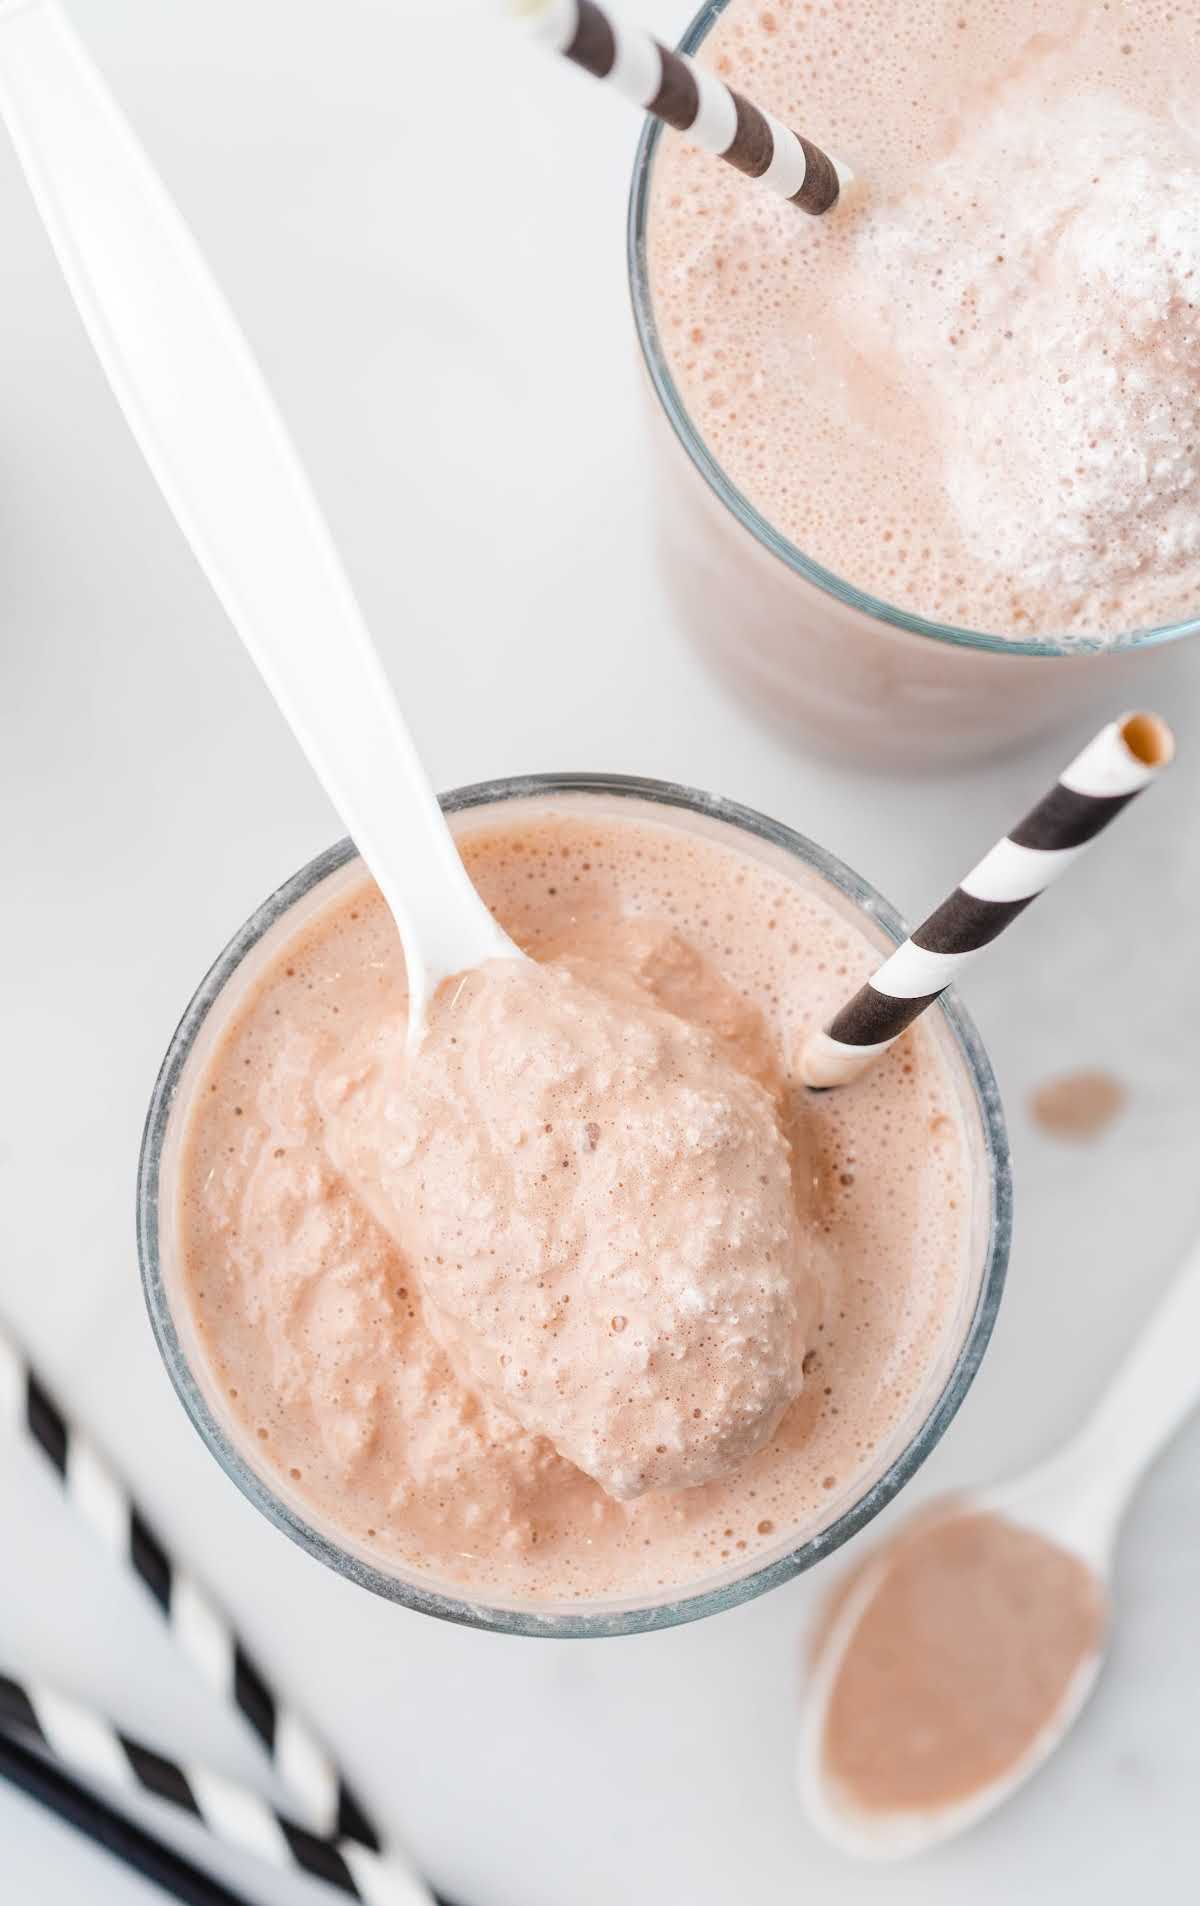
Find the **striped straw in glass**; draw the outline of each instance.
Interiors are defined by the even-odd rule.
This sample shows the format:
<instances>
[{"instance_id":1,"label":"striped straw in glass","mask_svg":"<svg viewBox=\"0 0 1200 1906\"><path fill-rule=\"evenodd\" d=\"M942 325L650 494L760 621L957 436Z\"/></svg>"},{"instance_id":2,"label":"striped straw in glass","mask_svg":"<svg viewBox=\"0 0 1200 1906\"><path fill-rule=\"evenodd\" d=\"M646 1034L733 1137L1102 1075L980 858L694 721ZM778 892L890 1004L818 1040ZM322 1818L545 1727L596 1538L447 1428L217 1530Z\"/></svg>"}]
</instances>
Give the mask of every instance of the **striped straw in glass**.
<instances>
[{"instance_id":1,"label":"striped straw in glass","mask_svg":"<svg viewBox=\"0 0 1200 1906\"><path fill-rule=\"evenodd\" d=\"M1121 811L1158 776L1174 756L1174 739L1168 725L1154 714L1134 712L1108 724L1064 771L1053 788L984 858L911 937L902 944L821 1031L809 1038L799 1065L804 1084L819 1090L846 1084L865 1070L954 982L963 968L1041 893L1065 872Z\"/></svg>"},{"instance_id":2,"label":"striped straw in glass","mask_svg":"<svg viewBox=\"0 0 1200 1906\"><path fill-rule=\"evenodd\" d=\"M510 9L539 40L622 93L625 97L808 213L819 216L831 210L854 176L849 169L737 92L689 57L669 50L643 29L623 22L593 0L510 0Z\"/></svg>"}]
</instances>

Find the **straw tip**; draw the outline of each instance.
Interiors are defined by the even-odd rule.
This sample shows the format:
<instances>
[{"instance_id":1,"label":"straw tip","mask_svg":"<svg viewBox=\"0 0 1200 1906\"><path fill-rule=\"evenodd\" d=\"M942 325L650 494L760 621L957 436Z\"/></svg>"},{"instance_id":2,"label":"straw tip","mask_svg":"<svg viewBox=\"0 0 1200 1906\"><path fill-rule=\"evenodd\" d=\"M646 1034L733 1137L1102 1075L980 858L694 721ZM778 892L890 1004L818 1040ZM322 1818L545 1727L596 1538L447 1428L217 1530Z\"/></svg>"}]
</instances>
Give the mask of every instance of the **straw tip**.
<instances>
[{"instance_id":1,"label":"straw tip","mask_svg":"<svg viewBox=\"0 0 1200 1906\"><path fill-rule=\"evenodd\" d=\"M1156 770L1168 766L1174 758L1176 750L1175 736L1168 723L1156 713L1145 711L1135 711L1119 718L1118 731L1123 744L1135 760L1144 767Z\"/></svg>"},{"instance_id":2,"label":"straw tip","mask_svg":"<svg viewBox=\"0 0 1200 1906\"><path fill-rule=\"evenodd\" d=\"M866 1047L849 1047L822 1029L810 1034L804 1042L798 1056L797 1069L801 1084L810 1091L821 1092L852 1083L890 1043L891 1039Z\"/></svg>"},{"instance_id":3,"label":"straw tip","mask_svg":"<svg viewBox=\"0 0 1200 1906\"><path fill-rule=\"evenodd\" d=\"M838 198L833 209L853 202L863 194L863 182L848 165L839 159L833 157L831 161L838 180Z\"/></svg>"}]
</instances>

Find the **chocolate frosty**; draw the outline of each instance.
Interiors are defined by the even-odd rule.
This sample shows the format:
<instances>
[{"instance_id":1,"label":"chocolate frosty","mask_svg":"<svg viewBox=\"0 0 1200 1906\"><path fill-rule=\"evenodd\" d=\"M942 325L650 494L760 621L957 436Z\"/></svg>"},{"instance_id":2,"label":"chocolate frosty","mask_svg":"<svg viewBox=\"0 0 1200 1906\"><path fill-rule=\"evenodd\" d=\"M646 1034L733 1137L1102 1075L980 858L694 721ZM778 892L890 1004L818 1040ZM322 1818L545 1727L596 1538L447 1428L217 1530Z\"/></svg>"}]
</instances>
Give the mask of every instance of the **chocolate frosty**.
<instances>
[{"instance_id":1,"label":"chocolate frosty","mask_svg":"<svg viewBox=\"0 0 1200 1906\"><path fill-rule=\"evenodd\" d=\"M677 1588L823 1527L899 1443L959 1340L970 1285L975 1164L957 1090L933 1024L917 1026L871 1075L847 1091L813 1099L798 1088L793 1067L805 1034L877 963L878 953L815 874L785 872L709 838L648 820L547 813L463 829L460 845L478 889L539 969L506 968L508 986L532 986L532 1016L497 1009L490 968L442 998L415 1069L406 1062L403 960L382 901L364 878L287 938L237 1004L192 1092L179 1173L178 1248L204 1384L254 1463L309 1521L371 1560L477 1596L584 1600ZM631 1197L625 1162L642 1174Z\"/></svg>"},{"instance_id":2,"label":"chocolate frosty","mask_svg":"<svg viewBox=\"0 0 1200 1906\"><path fill-rule=\"evenodd\" d=\"M863 0L854 6L733 0L704 40L701 61L788 123L799 123L851 163L862 189L827 217L810 220L672 133L656 158L648 231L651 294L667 364L699 434L739 491L797 548L854 587L933 621L1014 638L1116 635L1194 617L1200 601L1200 150L1193 103L1200 74L1200 21L1194 9L1152 0L1049 9L1043 1ZM752 615L755 577L748 560L740 590ZM719 558L698 546L694 559L719 569Z\"/></svg>"},{"instance_id":3,"label":"chocolate frosty","mask_svg":"<svg viewBox=\"0 0 1200 1906\"><path fill-rule=\"evenodd\" d=\"M425 1319L460 1376L620 1499L717 1480L766 1441L799 1393L816 1304L819 1246L799 1217L792 1171L803 1168L784 1132L774 1095L739 1068L716 1035L664 1009L607 963L592 962L585 978L560 961L541 963L494 962L444 986L418 1052L407 1052L407 1029L367 1033L365 1048L322 1097L332 1156L405 1255L420 1287Z\"/></svg>"}]
</instances>

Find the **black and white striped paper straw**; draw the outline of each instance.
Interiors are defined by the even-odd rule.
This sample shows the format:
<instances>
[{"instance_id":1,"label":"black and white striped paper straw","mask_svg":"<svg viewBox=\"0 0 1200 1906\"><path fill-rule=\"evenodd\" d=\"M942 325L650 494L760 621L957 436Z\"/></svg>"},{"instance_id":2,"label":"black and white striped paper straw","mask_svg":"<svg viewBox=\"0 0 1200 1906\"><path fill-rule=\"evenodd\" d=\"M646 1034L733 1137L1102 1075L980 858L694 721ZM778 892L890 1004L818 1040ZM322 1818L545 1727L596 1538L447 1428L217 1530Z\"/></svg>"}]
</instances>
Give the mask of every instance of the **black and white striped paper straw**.
<instances>
[{"instance_id":1,"label":"black and white striped paper straw","mask_svg":"<svg viewBox=\"0 0 1200 1906\"><path fill-rule=\"evenodd\" d=\"M295 1709L272 1688L230 1621L211 1596L171 1554L123 1482L88 1437L66 1417L13 1340L0 1325L0 1426L30 1438L51 1464L75 1510L94 1528L111 1554L132 1569L159 1608L178 1646L220 1698L231 1700L258 1737L308 1824L319 1833L350 1837L377 1851L381 1843L376 1830L325 1748Z\"/></svg>"},{"instance_id":2,"label":"black and white striped paper straw","mask_svg":"<svg viewBox=\"0 0 1200 1906\"><path fill-rule=\"evenodd\" d=\"M247 1898L167 1844L31 1743L0 1727L0 1779L66 1825L164 1894L189 1906L251 1906Z\"/></svg>"},{"instance_id":3,"label":"black and white striped paper straw","mask_svg":"<svg viewBox=\"0 0 1200 1906\"><path fill-rule=\"evenodd\" d=\"M646 31L619 21L593 0L510 0L511 9L542 42L614 87L633 102L813 216L829 212L853 177L849 169L745 98L691 58L667 49Z\"/></svg>"},{"instance_id":4,"label":"black and white striped paper straw","mask_svg":"<svg viewBox=\"0 0 1200 1906\"><path fill-rule=\"evenodd\" d=\"M0 1672L0 1729L24 1734L73 1773L127 1797L147 1794L168 1802L201 1823L222 1844L252 1854L276 1869L313 1878L368 1906L432 1906L432 1895L413 1870L352 1840L319 1837L278 1812L253 1791L197 1764L170 1759L129 1737L98 1712L37 1681L19 1681Z\"/></svg>"},{"instance_id":5,"label":"black and white striped paper straw","mask_svg":"<svg viewBox=\"0 0 1200 1906\"><path fill-rule=\"evenodd\" d=\"M1015 828L991 850L934 913L884 963L823 1030L810 1037L800 1060L801 1077L810 1088L823 1089L847 1083L866 1069L952 984L965 966L1077 860L1091 842L1172 760L1175 745L1169 726L1155 715L1137 712L1108 724L1065 770L1053 788Z\"/></svg>"}]
</instances>

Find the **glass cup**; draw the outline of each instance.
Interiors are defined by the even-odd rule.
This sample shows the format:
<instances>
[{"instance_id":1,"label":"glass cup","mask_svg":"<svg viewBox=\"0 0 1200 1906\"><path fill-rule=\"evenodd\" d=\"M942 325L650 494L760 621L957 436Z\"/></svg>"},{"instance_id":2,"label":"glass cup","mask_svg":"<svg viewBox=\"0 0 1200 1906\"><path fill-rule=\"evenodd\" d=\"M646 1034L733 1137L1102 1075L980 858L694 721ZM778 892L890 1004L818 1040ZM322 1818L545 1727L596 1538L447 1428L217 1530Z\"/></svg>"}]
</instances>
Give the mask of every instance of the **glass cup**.
<instances>
[{"instance_id":1,"label":"glass cup","mask_svg":"<svg viewBox=\"0 0 1200 1906\"><path fill-rule=\"evenodd\" d=\"M138 1171L138 1244L144 1290L156 1339L182 1404L216 1460L254 1505L309 1553L363 1586L408 1607L462 1624L508 1633L576 1638L640 1632L698 1619L751 1598L809 1568L863 1527L906 1483L940 1439L972 1382L990 1336L1004 1283L1011 1233L1010 1157L996 1081L979 1036L957 1000L946 996L930 1011L934 1030L947 1059L974 1153L971 1262L942 1354L904 1424L877 1455L871 1470L831 1503L822 1524L785 1538L767 1559L719 1568L681 1589L601 1601L472 1600L425 1574L385 1565L310 1521L311 1509L287 1497L285 1483L258 1462L211 1374L183 1298L175 1228L177 1173L191 1095L232 1014L285 940L339 893L364 876L352 843L344 840L303 867L259 908L234 937L199 986L170 1044L149 1107ZM730 802L663 783L619 776L549 775L500 780L454 791L441 802L458 837L477 824L560 811L648 818L715 839L782 872L822 881L827 899L885 952L904 937L903 923L887 902L841 862L789 828Z\"/></svg>"},{"instance_id":2,"label":"glass cup","mask_svg":"<svg viewBox=\"0 0 1200 1906\"><path fill-rule=\"evenodd\" d=\"M635 162L629 212L628 261L635 324L651 386L651 421L665 577L685 630L718 674L758 713L823 748L885 767L972 760L1033 737L1103 703L1113 713L1127 698L1145 699L1177 639L1200 631L1200 619L1118 635L1114 642L1015 641L931 621L867 594L811 559L772 527L730 480L699 434L673 381L659 335L649 280L647 233L661 122L648 117ZM683 36L680 50L694 55L730 0L707 0Z\"/></svg>"}]
</instances>

